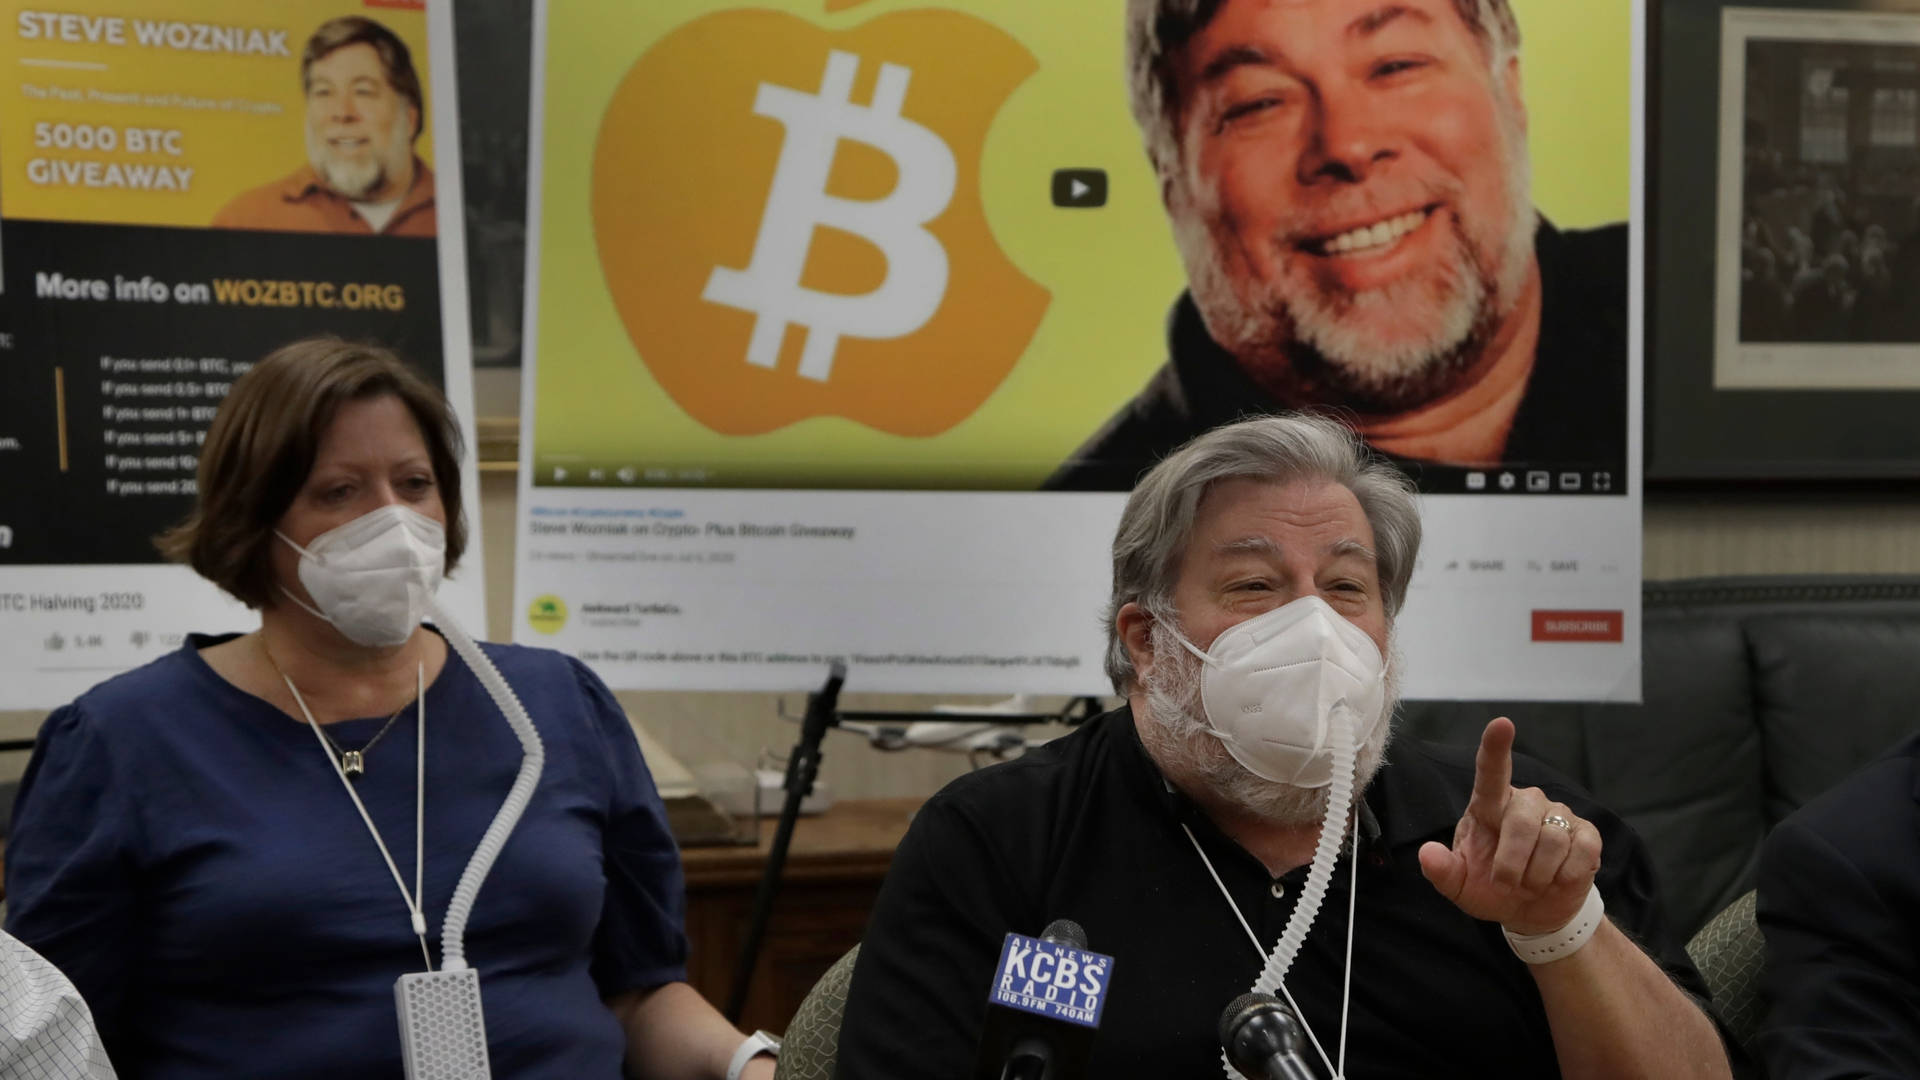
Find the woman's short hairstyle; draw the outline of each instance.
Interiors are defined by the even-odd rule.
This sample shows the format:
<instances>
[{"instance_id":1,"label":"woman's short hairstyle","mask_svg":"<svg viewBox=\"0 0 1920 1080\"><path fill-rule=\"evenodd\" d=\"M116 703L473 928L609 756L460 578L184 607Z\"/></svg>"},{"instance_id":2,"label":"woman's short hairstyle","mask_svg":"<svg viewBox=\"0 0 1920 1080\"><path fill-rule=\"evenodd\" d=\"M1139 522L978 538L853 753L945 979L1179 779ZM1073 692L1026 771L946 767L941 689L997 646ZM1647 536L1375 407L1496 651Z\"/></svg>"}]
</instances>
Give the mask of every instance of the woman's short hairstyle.
<instances>
[{"instance_id":1,"label":"woman's short hairstyle","mask_svg":"<svg viewBox=\"0 0 1920 1080\"><path fill-rule=\"evenodd\" d=\"M276 601L270 546L278 541L273 532L312 472L320 440L344 403L391 396L401 401L418 425L427 448L446 518L445 565L451 573L464 549L466 534L461 495L462 440L458 423L441 392L386 348L326 336L293 342L274 351L236 381L211 424L198 462L198 501L189 518L156 540L163 555L186 564L251 608L269 607Z\"/></svg>"},{"instance_id":2,"label":"woman's short hairstyle","mask_svg":"<svg viewBox=\"0 0 1920 1080\"><path fill-rule=\"evenodd\" d=\"M1346 425L1326 416L1294 414L1246 420L1219 428L1195 438L1163 460L1141 479L1126 504L1112 547L1113 589L1105 616L1108 640L1105 670L1119 694L1129 693L1136 673L1117 625L1118 612L1129 603L1137 603L1156 619L1174 619L1173 592L1201 502L1214 486L1227 480L1248 479L1287 484L1303 481L1326 481L1342 485L1354 494L1374 533L1376 568L1388 621L1398 614L1405 598L1422 534L1415 487L1401 471L1373 454Z\"/></svg>"}]
</instances>

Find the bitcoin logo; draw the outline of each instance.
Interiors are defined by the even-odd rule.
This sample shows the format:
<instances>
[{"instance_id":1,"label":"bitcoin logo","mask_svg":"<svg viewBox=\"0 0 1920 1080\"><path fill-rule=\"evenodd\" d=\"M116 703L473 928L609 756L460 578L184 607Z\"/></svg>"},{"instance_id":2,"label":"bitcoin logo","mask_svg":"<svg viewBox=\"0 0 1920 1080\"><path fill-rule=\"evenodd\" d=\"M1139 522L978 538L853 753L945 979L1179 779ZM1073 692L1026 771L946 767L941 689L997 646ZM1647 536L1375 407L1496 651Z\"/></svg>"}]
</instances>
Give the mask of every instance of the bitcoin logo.
<instances>
[{"instance_id":1,"label":"bitcoin logo","mask_svg":"<svg viewBox=\"0 0 1920 1080\"><path fill-rule=\"evenodd\" d=\"M982 185L990 132L1011 94L1038 69L1033 56L1002 30L978 18L942 9L899 12L833 31L778 12L739 8L700 16L664 36L635 61L599 118L590 201L595 247L610 300L647 375L679 410L658 426L669 459L690 445L673 432L681 416L723 436L763 436L816 419L832 419L906 438L938 437L973 417L1016 369L1049 306L1051 295L1008 260L987 217ZM830 445L849 434L843 424L814 425ZM783 458L780 470L814 467ZM555 193L548 206L571 205Z\"/></svg>"},{"instance_id":2,"label":"bitcoin logo","mask_svg":"<svg viewBox=\"0 0 1920 1080\"><path fill-rule=\"evenodd\" d=\"M716 266L702 295L705 300L757 315L745 360L756 367L775 369L788 326L797 324L808 332L797 373L816 382L828 381L842 337L886 340L916 333L936 314L947 290L949 267L945 248L924 226L946 210L954 195L957 169L953 153L939 136L901 115L912 72L897 64L882 64L870 107L850 102L861 59L852 53L832 51L817 96L769 83L760 83L753 112L784 124L786 135L749 266L744 271ZM820 226L833 227L871 242L886 257L887 273L880 287L861 295L832 294L801 287L814 234ZM893 159L900 179L888 196L875 200L846 199L827 193L835 155L843 138L866 143Z\"/></svg>"}]
</instances>

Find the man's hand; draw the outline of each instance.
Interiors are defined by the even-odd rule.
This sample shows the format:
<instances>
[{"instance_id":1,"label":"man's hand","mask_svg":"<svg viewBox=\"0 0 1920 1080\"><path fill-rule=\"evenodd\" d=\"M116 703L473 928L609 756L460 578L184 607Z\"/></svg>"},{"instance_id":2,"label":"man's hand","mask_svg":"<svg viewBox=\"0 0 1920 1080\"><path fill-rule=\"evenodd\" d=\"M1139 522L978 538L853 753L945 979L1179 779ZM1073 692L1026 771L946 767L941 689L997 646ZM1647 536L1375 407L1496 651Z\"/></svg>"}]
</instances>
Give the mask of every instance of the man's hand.
<instances>
[{"instance_id":1,"label":"man's hand","mask_svg":"<svg viewBox=\"0 0 1920 1080\"><path fill-rule=\"evenodd\" d=\"M1539 788L1516 790L1511 786L1514 725L1502 716L1487 725L1476 757L1474 786L1468 805L1457 826L1452 847L1428 841L1418 852L1423 873L1444 896L1475 919L1497 922L1515 934L1546 934L1564 927L1580 911L1601 861L1602 842L1598 830L1564 805L1550 801Z\"/></svg>"}]
</instances>

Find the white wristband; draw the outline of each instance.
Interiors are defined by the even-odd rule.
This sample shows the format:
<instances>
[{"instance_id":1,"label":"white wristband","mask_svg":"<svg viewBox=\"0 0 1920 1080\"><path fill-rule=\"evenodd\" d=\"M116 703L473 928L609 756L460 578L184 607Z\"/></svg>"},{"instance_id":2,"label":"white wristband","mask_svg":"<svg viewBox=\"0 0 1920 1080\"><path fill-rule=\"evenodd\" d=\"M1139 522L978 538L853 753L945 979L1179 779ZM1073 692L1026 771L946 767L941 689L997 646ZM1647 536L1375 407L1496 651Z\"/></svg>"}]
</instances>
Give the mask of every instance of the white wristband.
<instances>
[{"instance_id":1,"label":"white wristband","mask_svg":"<svg viewBox=\"0 0 1920 1080\"><path fill-rule=\"evenodd\" d=\"M1590 885L1589 892L1581 908L1572 920L1558 930L1536 935L1519 935L1503 927L1503 932L1510 947L1517 957L1531 965L1544 964L1566 958L1584 946L1597 930L1604 918L1604 904L1597 885Z\"/></svg>"},{"instance_id":2,"label":"white wristband","mask_svg":"<svg viewBox=\"0 0 1920 1080\"><path fill-rule=\"evenodd\" d=\"M738 1080L748 1063L755 1057L766 1054L777 1058L781 1043L766 1031L757 1031L744 1039L734 1053L727 1067L726 1080Z\"/></svg>"}]
</instances>

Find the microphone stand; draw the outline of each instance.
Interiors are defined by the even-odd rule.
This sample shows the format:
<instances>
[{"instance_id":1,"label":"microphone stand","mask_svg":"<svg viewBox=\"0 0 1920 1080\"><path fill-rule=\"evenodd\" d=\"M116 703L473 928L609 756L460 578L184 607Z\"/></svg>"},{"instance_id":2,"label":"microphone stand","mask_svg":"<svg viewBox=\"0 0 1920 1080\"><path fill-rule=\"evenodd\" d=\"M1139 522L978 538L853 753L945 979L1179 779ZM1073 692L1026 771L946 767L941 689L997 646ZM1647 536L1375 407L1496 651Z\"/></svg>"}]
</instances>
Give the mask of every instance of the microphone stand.
<instances>
[{"instance_id":1,"label":"microphone stand","mask_svg":"<svg viewBox=\"0 0 1920 1080\"><path fill-rule=\"evenodd\" d=\"M788 761L784 783L785 799L768 858L758 887L746 937L736 967L725 1016L737 1026L743 1011L803 798L811 794L818 775L824 738L829 728L838 725L837 700L846 675L845 663L835 660L831 665L828 677L820 690L810 694L799 738Z\"/></svg>"}]
</instances>

